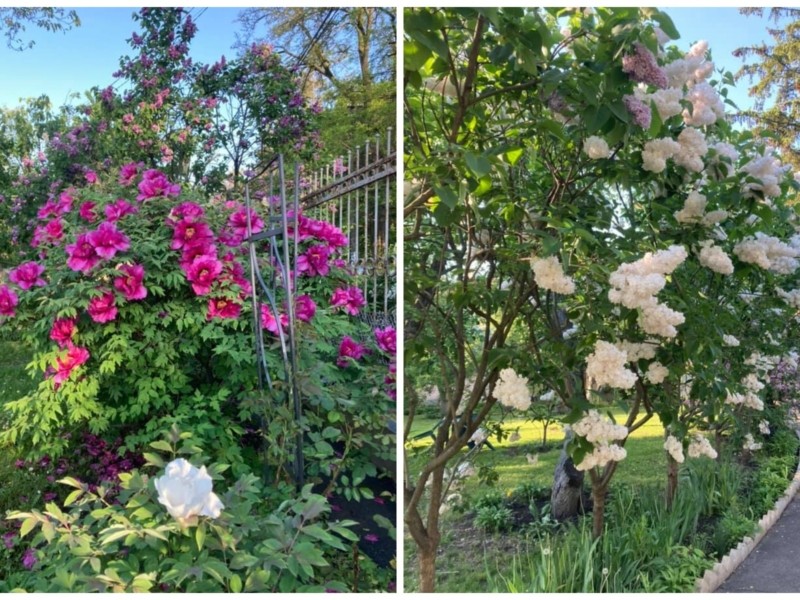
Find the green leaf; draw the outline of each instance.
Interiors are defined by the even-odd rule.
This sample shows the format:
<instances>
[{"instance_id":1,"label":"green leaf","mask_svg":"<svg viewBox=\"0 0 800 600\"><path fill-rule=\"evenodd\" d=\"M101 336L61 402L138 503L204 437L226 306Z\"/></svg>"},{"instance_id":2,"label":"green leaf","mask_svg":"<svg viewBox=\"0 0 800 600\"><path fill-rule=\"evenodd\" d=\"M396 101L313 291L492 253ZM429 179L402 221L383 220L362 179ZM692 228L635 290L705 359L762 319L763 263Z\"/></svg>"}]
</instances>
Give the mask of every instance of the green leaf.
<instances>
[{"instance_id":1,"label":"green leaf","mask_svg":"<svg viewBox=\"0 0 800 600\"><path fill-rule=\"evenodd\" d=\"M524 150L523 148L516 148L518 149L509 150L505 155L507 159L511 166L514 166L518 160L523 156Z\"/></svg>"},{"instance_id":2,"label":"green leaf","mask_svg":"<svg viewBox=\"0 0 800 600\"><path fill-rule=\"evenodd\" d=\"M490 172L491 168L491 164L488 159L482 155L476 155L470 152L465 152L465 160L468 167L477 178L479 179Z\"/></svg>"},{"instance_id":3,"label":"green leaf","mask_svg":"<svg viewBox=\"0 0 800 600\"><path fill-rule=\"evenodd\" d=\"M73 487L79 489L83 489L84 485L73 477L66 477L56 481L59 483Z\"/></svg>"},{"instance_id":4,"label":"green leaf","mask_svg":"<svg viewBox=\"0 0 800 600\"><path fill-rule=\"evenodd\" d=\"M241 593L243 586L241 579L238 574L234 574L230 579L229 588L231 592L236 593Z\"/></svg>"},{"instance_id":5,"label":"green leaf","mask_svg":"<svg viewBox=\"0 0 800 600\"><path fill-rule=\"evenodd\" d=\"M36 525L38 523L38 519L32 516L24 520L21 527L19 532L20 538L24 538Z\"/></svg>"},{"instance_id":6,"label":"green leaf","mask_svg":"<svg viewBox=\"0 0 800 600\"><path fill-rule=\"evenodd\" d=\"M151 443L149 446L157 450L160 450L165 452L172 453L173 450L171 445L167 441L163 440L158 440Z\"/></svg>"},{"instance_id":7,"label":"green leaf","mask_svg":"<svg viewBox=\"0 0 800 600\"><path fill-rule=\"evenodd\" d=\"M198 551L202 551L204 543L206 536L206 526L205 522L201 522L197 528L195 535L195 539Z\"/></svg>"},{"instance_id":8,"label":"green leaf","mask_svg":"<svg viewBox=\"0 0 800 600\"><path fill-rule=\"evenodd\" d=\"M159 455L152 453L144 452L143 456L146 462L145 464L154 466L160 468L164 467L166 463Z\"/></svg>"},{"instance_id":9,"label":"green leaf","mask_svg":"<svg viewBox=\"0 0 800 600\"><path fill-rule=\"evenodd\" d=\"M673 40L680 39L680 35L671 18L665 13L659 11L652 15L653 20L655 20L663 31Z\"/></svg>"}]
</instances>

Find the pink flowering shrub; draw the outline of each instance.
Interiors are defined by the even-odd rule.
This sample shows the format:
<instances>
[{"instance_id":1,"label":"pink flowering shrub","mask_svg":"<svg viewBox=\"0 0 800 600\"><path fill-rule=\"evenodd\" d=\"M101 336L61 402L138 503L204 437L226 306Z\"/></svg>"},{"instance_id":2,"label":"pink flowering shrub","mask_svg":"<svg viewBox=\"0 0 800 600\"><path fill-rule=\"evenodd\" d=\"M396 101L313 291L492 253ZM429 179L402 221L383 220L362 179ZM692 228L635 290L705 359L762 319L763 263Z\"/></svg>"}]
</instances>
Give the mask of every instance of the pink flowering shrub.
<instances>
[{"instance_id":1,"label":"pink flowering shrub","mask_svg":"<svg viewBox=\"0 0 800 600\"><path fill-rule=\"evenodd\" d=\"M247 233L247 213L240 202L209 201L171 183L164 174L126 166L116 172L96 171L96 180L61 196L41 213L39 227L59 218L61 236L39 236L36 246L38 258L15 267L0 288L0 329L15 327L36 353L30 371L39 381L36 391L7 405L12 421L3 436L40 453L58 454L67 446L61 435L65 430L89 428L92 433L119 432L129 449L140 446L174 423L203 440L221 458L243 467L241 434L254 423L267 422L274 440L265 459L280 465L291 455L290 432L298 426L288 412L289 400L281 389L272 397L258 395L250 278L243 241ZM374 455L390 456L392 448L383 427L394 410L391 384L384 384L394 350L393 331L382 330L376 340L369 328L357 319L366 302L339 261L347 239L335 227L298 215L297 278L292 277L297 355L304 407L303 426L309 430L309 475L330 475L330 464L339 464L337 470L360 461L367 473L375 474ZM289 322L284 282L269 258L266 244L258 250L267 281L275 278L278 306L260 305L260 320L267 346L267 362L274 380L284 378L279 332L287 339ZM265 216L251 212L251 232L263 229ZM304 257L313 256L314 269L303 269ZM316 432L324 430L329 433L325 444ZM349 484L356 495L360 481Z\"/></svg>"}]
</instances>

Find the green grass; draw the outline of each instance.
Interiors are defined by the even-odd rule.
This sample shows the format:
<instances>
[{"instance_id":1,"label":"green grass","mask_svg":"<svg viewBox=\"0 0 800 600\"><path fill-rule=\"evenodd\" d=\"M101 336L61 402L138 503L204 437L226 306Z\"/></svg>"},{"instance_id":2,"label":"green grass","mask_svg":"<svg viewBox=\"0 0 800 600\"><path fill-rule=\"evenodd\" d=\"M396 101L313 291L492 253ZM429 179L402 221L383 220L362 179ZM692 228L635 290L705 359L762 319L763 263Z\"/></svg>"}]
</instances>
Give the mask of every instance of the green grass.
<instances>
[{"instance_id":1,"label":"green grass","mask_svg":"<svg viewBox=\"0 0 800 600\"><path fill-rule=\"evenodd\" d=\"M502 443L492 436L489 440L496 450L483 449L477 454L474 463L478 467L492 467L497 470L499 477L497 489L506 493L523 483L534 483L550 487L564 436L560 424L552 424L548 430L548 445L551 449L539 453L538 447L542 439L542 423L518 419L504 421L504 430L511 431L519 428L521 439L515 442L509 442L507 437ZM629 456L620 463L611 485L618 482L640 485L662 485L666 480L666 457L663 449L664 431L659 418L655 416L642 427L633 432L626 444ZM409 468L412 475L419 472L429 455L424 449L432 443L428 437L411 441L409 456ZM429 430L436 425L436 419L415 419L410 438ZM467 492L476 492L481 486L477 478L470 478L462 489ZM528 464L525 454L539 454L539 462L534 467ZM624 422L625 414L620 411L612 411L617 422Z\"/></svg>"}]
</instances>

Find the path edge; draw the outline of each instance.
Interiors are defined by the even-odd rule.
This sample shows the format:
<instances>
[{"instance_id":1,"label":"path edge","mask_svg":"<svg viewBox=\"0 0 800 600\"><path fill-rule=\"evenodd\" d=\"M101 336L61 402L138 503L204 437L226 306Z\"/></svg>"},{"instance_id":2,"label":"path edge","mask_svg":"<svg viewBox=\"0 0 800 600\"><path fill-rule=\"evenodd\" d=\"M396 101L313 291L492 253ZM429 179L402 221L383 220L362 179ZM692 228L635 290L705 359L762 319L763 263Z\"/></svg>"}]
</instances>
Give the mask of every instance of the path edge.
<instances>
[{"instance_id":1,"label":"path edge","mask_svg":"<svg viewBox=\"0 0 800 600\"><path fill-rule=\"evenodd\" d=\"M780 517L788 505L795 496L800 488L800 459L793 478L782 497L778 499L772 509L765 514L758 522L758 530L753 537L748 536L742 539L739 544L709 569L705 571L702 577L696 580L695 593L712 593L727 580L752 552ZM800 430L795 432L800 438Z\"/></svg>"}]
</instances>

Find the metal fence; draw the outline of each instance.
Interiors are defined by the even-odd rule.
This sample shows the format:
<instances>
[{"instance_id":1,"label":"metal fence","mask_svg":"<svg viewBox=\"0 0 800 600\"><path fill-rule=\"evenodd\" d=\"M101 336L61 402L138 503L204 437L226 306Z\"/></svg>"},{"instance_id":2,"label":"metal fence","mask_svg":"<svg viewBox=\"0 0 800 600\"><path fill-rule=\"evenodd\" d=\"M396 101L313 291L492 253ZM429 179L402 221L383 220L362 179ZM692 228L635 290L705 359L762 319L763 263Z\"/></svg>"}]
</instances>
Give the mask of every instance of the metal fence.
<instances>
[{"instance_id":1,"label":"metal fence","mask_svg":"<svg viewBox=\"0 0 800 600\"><path fill-rule=\"evenodd\" d=\"M397 155L394 134L390 129L383 140L380 135L312 173L302 173L300 203L306 216L331 223L340 228L349 240L348 262L367 300L365 319L374 325L395 324L396 285L395 228L396 164Z\"/></svg>"}]
</instances>

